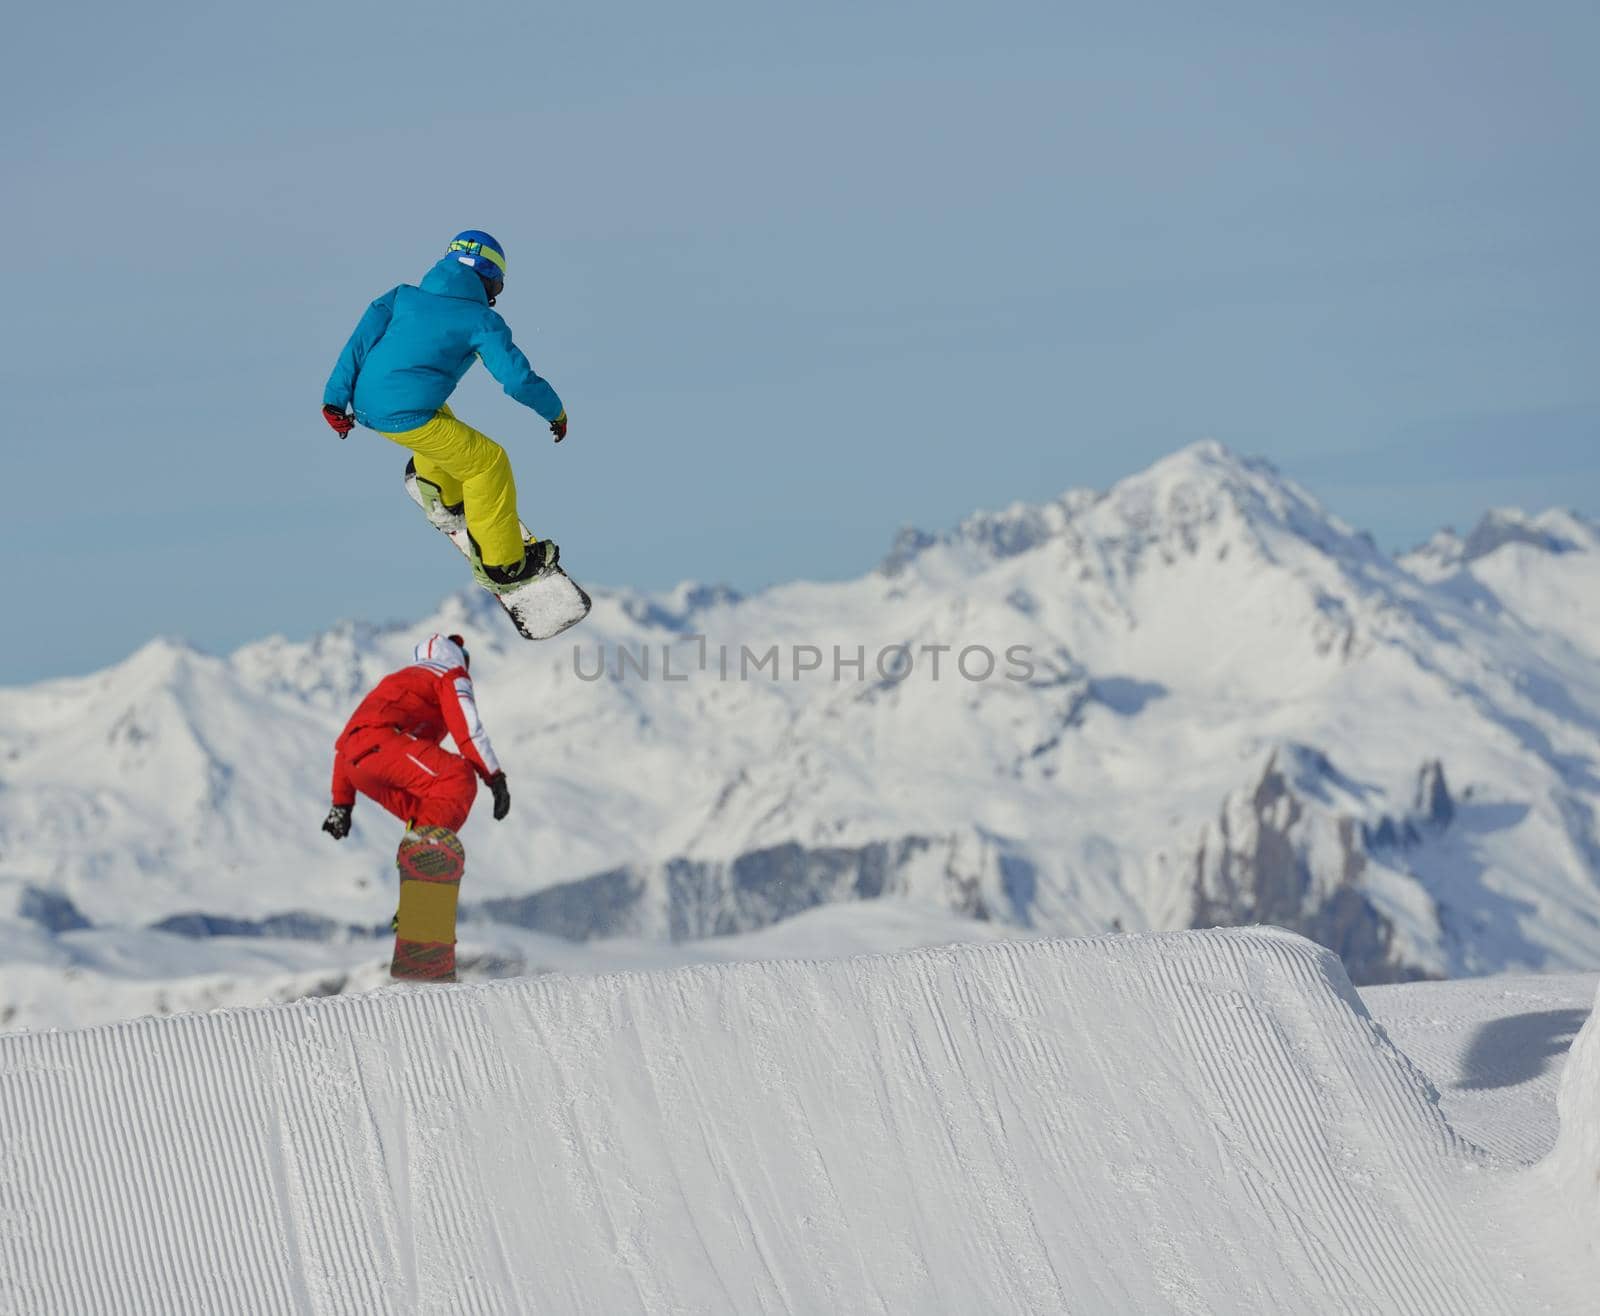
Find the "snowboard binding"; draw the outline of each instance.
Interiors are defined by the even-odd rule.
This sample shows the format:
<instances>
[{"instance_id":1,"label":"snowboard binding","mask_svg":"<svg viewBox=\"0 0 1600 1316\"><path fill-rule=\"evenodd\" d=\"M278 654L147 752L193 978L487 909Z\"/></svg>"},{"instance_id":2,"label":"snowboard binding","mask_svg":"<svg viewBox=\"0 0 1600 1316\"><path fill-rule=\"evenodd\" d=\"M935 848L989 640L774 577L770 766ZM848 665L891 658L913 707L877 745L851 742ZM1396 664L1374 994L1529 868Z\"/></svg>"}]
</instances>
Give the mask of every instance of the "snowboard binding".
<instances>
[{"instance_id":1,"label":"snowboard binding","mask_svg":"<svg viewBox=\"0 0 1600 1316\"><path fill-rule=\"evenodd\" d=\"M559 547L551 540L526 539L524 543L524 558L518 563L507 567L490 566L482 563L476 552L476 543L472 563L476 574L481 572L480 583L497 595L509 593L555 570L559 561Z\"/></svg>"},{"instance_id":2,"label":"snowboard binding","mask_svg":"<svg viewBox=\"0 0 1600 1316\"><path fill-rule=\"evenodd\" d=\"M425 512L431 524L445 534L468 562L475 582L496 598L521 635L530 640L549 639L585 619L592 605L591 597L559 566L560 550L553 540L535 538L519 521L525 551L522 561L509 567L486 567L465 524L464 504L444 504L438 486L417 476L414 459L406 464L405 485L408 495Z\"/></svg>"}]
</instances>

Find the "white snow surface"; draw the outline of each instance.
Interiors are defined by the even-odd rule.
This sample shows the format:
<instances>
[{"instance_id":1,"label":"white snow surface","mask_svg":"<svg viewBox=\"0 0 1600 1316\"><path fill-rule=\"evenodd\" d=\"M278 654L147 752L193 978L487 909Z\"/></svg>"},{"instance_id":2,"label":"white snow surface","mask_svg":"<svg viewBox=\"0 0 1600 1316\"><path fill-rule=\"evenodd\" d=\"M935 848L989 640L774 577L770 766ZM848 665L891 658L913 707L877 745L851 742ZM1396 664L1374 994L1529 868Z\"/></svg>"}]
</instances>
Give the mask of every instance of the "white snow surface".
<instances>
[{"instance_id":1,"label":"white snow surface","mask_svg":"<svg viewBox=\"0 0 1600 1316\"><path fill-rule=\"evenodd\" d=\"M1553 1189L1552 1195L1566 1208L1563 1223L1568 1226L1574 1245L1593 1259L1599 1251L1594 1240L1600 1235L1600 1023L1600 1009L1591 1012L1572 1048L1561 1078L1558 1101L1560 1132L1554 1153L1539 1167L1541 1179ZM1541 1185L1536 1183L1527 1193L1530 1202L1537 1202Z\"/></svg>"},{"instance_id":2,"label":"white snow surface","mask_svg":"<svg viewBox=\"0 0 1600 1316\"><path fill-rule=\"evenodd\" d=\"M195 939L151 930L83 929L52 935L27 922L0 920L0 1029L72 1029L144 1016L292 1001L304 997L373 990L389 984L390 936L322 942L281 938L219 937ZM463 980L475 982L541 972L594 973L663 969L695 963L793 958L828 958L1029 934L903 901L882 900L863 904L822 906L755 932L682 943L623 938L577 943L559 937L489 924L468 924L461 929L458 957Z\"/></svg>"},{"instance_id":3,"label":"white snow surface","mask_svg":"<svg viewBox=\"0 0 1600 1316\"><path fill-rule=\"evenodd\" d=\"M1459 1133L1507 1165L1529 1165L1548 1155L1558 1136L1557 1089L1570 1046L1590 1014L1600 978L1597 974L1518 975L1362 988L1361 999L1398 1048L1425 1072L1439 1091L1440 1108Z\"/></svg>"},{"instance_id":4,"label":"white snow surface","mask_svg":"<svg viewBox=\"0 0 1600 1316\"><path fill-rule=\"evenodd\" d=\"M1528 1174L1497 1165L1450 1127L1428 1082L1368 1016L1335 956L1290 933L1246 931L1016 941L823 962L767 962L375 993L57 1033L0 1036L0 1309L33 1312L1067 1312L1573 1312L1598 1277L1591 1259L1549 1266ZM1592 1111L1599 1078L1585 1036L1562 1093L1563 1112ZM1590 1135L1556 1154L1593 1153Z\"/></svg>"}]
</instances>

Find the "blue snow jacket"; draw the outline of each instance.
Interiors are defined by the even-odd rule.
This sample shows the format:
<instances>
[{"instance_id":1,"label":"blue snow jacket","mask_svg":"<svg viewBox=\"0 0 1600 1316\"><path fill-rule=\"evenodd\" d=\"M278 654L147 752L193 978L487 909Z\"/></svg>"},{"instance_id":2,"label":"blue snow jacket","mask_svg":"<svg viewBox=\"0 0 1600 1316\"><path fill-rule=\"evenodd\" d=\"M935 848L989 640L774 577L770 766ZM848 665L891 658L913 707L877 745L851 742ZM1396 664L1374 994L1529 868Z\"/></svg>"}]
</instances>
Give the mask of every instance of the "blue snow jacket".
<instances>
[{"instance_id":1,"label":"blue snow jacket","mask_svg":"<svg viewBox=\"0 0 1600 1316\"><path fill-rule=\"evenodd\" d=\"M501 316L488 306L487 292L479 275L450 255L437 262L417 287L402 284L371 303L341 353L326 386L323 403L341 409L353 403L356 420L369 428L391 434L414 429L430 421L450 396L476 356L511 397L552 421L565 409L554 389L534 371Z\"/></svg>"}]
</instances>

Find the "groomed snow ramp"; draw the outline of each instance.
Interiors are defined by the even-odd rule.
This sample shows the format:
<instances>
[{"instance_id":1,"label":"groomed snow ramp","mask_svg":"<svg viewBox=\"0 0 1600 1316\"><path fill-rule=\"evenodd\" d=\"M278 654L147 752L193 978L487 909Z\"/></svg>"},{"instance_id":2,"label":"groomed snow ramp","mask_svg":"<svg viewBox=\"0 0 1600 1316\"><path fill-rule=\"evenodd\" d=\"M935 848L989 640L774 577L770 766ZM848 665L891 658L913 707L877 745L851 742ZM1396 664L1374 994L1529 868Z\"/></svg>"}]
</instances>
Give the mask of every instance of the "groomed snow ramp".
<instances>
[{"instance_id":1,"label":"groomed snow ramp","mask_svg":"<svg viewBox=\"0 0 1600 1316\"><path fill-rule=\"evenodd\" d=\"M1369 1022L1335 957L1299 937L1256 930L971 946L842 961L705 966L657 974L531 979L479 987L409 989L54 1034L0 1036L0 1310L33 1313L789 1312L1346 1312L1465 1313L1543 1309L1480 1197L1483 1167L1439 1115L1424 1081Z\"/></svg>"},{"instance_id":2,"label":"groomed snow ramp","mask_svg":"<svg viewBox=\"0 0 1600 1316\"><path fill-rule=\"evenodd\" d=\"M1563 1207L1562 1222L1570 1228L1574 1245L1567 1250L1584 1250L1591 1258L1600 1257L1600 995L1573 1045L1561 1077L1558 1100L1560 1131L1556 1145L1528 1181L1528 1200L1556 1201Z\"/></svg>"}]
</instances>

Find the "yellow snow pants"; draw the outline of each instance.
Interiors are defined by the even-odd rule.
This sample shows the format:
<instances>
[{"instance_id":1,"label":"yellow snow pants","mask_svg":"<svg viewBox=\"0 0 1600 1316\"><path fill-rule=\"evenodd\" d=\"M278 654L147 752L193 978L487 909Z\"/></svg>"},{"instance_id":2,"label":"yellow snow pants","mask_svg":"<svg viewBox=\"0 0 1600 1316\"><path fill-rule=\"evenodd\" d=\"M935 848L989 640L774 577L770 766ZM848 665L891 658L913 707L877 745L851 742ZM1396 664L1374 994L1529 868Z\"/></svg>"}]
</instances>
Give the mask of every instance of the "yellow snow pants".
<instances>
[{"instance_id":1,"label":"yellow snow pants","mask_svg":"<svg viewBox=\"0 0 1600 1316\"><path fill-rule=\"evenodd\" d=\"M524 554L513 473L507 455L499 444L456 418L446 404L423 426L399 433L385 433L385 437L413 452L417 476L438 485L446 505L465 503L466 526L486 566L504 567L520 563Z\"/></svg>"}]
</instances>

